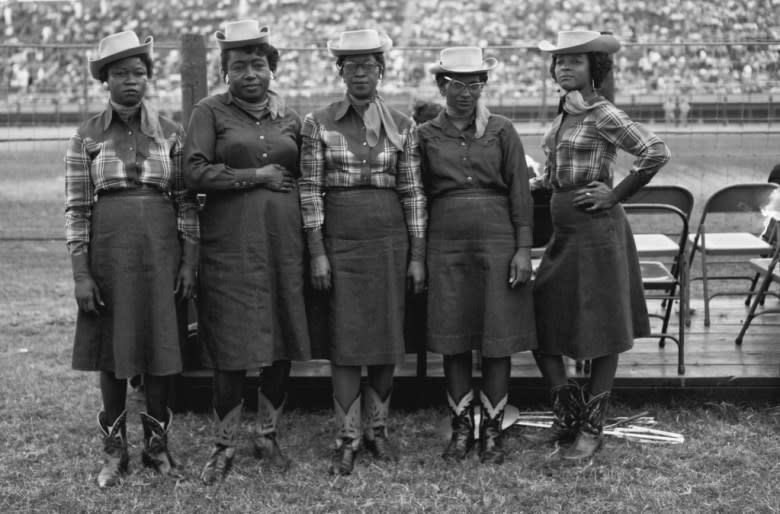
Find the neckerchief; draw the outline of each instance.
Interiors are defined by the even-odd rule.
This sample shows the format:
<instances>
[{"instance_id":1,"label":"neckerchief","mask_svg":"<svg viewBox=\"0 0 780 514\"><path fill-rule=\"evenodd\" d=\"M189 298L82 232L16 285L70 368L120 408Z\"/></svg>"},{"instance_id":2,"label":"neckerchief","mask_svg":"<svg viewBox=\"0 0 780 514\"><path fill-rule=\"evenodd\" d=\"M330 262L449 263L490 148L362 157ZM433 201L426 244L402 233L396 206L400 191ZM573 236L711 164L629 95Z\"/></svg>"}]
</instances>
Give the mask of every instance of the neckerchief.
<instances>
[{"instance_id":1,"label":"neckerchief","mask_svg":"<svg viewBox=\"0 0 780 514\"><path fill-rule=\"evenodd\" d=\"M542 142L542 147L546 152L555 146L554 140L560 128L563 118L563 112L572 115L579 115L591 110L601 105L610 103L606 99L600 96L594 97L590 103L585 102L579 90L573 90L564 93L561 98L561 111L544 135Z\"/></svg>"},{"instance_id":2,"label":"neckerchief","mask_svg":"<svg viewBox=\"0 0 780 514\"><path fill-rule=\"evenodd\" d=\"M125 123L140 111L141 122L140 127L141 132L154 139L156 143L161 144L165 142L165 137L162 130L159 119L159 114L145 99L133 106L124 106L115 102L110 99L109 102L112 109Z\"/></svg>"},{"instance_id":3,"label":"neckerchief","mask_svg":"<svg viewBox=\"0 0 780 514\"><path fill-rule=\"evenodd\" d=\"M486 106L483 100L480 97L477 101L474 114L475 132L474 139L480 139L484 134L491 114L489 110ZM449 106L446 106L446 114L452 118L458 119L459 117L453 113Z\"/></svg>"},{"instance_id":4,"label":"neckerchief","mask_svg":"<svg viewBox=\"0 0 780 514\"><path fill-rule=\"evenodd\" d=\"M360 114L360 107L365 106L365 110L361 113L366 129L366 141L371 148L375 147L378 143L382 127L384 127L387 139L400 151L403 147L402 141L396 124L389 109L386 105L381 97L377 95L370 99L357 99L348 94L349 100Z\"/></svg>"}]
</instances>

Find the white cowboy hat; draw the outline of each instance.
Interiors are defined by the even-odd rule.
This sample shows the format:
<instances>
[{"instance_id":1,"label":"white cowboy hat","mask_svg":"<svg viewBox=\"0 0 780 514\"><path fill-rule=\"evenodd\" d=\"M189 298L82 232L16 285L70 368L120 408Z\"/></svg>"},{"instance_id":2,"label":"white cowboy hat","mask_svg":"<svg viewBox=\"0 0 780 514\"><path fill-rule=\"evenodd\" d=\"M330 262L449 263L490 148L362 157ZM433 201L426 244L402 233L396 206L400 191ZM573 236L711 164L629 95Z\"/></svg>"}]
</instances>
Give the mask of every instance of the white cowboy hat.
<instances>
[{"instance_id":1,"label":"white cowboy hat","mask_svg":"<svg viewBox=\"0 0 780 514\"><path fill-rule=\"evenodd\" d=\"M132 31L125 31L107 36L100 41L98 48L98 56L94 59L88 59L90 72L93 78L100 80L100 72L103 67L113 62L129 57L141 55L147 55L151 61L152 56L153 40L152 35L145 38L143 45L139 40L137 35Z\"/></svg>"},{"instance_id":2,"label":"white cowboy hat","mask_svg":"<svg viewBox=\"0 0 780 514\"><path fill-rule=\"evenodd\" d=\"M540 50L554 54L579 53L598 52L613 53L620 49L620 43L614 36L594 31L576 30L574 31L562 31L557 33L557 42L554 44L546 40L539 42L538 47Z\"/></svg>"},{"instance_id":3,"label":"white cowboy hat","mask_svg":"<svg viewBox=\"0 0 780 514\"><path fill-rule=\"evenodd\" d=\"M225 31L216 31L214 36L218 43L221 50L225 50L264 43L268 43L269 33L269 26L260 27L258 21L254 20L239 20L241 21L226 22L224 25Z\"/></svg>"},{"instance_id":4,"label":"white cowboy hat","mask_svg":"<svg viewBox=\"0 0 780 514\"><path fill-rule=\"evenodd\" d=\"M496 59L491 57L483 60L482 48L478 47L452 47L441 50L439 62L432 64L429 68L429 72L433 74L444 73L479 73L488 71L493 69L499 64Z\"/></svg>"},{"instance_id":5,"label":"white cowboy hat","mask_svg":"<svg viewBox=\"0 0 780 514\"><path fill-rule=\"evenodd\" d=\"M387 52L392 46L392 41L386 34L381 34L375 30L371 29L359 30L342 32L337 40L328 40L327 47L330 53L335 56L381 53Z\"/></svg>"}]
</instances>

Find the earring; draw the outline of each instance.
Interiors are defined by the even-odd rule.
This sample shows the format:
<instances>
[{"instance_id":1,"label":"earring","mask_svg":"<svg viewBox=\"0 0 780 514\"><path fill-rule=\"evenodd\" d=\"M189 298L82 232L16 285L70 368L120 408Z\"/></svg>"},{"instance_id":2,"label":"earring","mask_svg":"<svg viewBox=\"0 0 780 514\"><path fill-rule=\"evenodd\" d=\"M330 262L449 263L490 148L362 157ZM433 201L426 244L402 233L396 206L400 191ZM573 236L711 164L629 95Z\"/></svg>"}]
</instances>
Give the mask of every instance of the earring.
<instances>
[{"instance_id":1,"label":"earring","mask_svg":"<svg viewBox=\"0 0 780 514\"><path fill-rule=\"evenodd\" d=\"M109 88L108 83L103 81L102 86L104 90L108 90Z\"/></svg>"},{"instance_id":2,"label":"earring","mask_svg":"<svg viewBox=\"0 0 780 514\"><path fill-rule=\"evenodd\" d=\"M224 82L226 86L228 86L230 85L230 81L228 76L226 75L224 79Z\"/></svg>"}]
</instances>

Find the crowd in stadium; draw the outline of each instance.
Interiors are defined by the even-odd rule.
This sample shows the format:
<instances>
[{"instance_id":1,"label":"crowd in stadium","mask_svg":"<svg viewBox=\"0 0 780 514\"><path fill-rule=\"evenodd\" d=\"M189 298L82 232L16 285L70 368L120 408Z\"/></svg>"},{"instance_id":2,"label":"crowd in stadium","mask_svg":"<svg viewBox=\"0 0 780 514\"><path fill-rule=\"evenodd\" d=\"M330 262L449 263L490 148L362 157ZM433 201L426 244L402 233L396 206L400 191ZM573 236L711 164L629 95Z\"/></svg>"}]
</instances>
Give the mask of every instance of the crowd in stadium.
<instances>
[{"instance_id":1,"label":"crowd in stadium","mask_svg":"<svg viewBox=\"0 0 780 514\"><path fill-rule=\"evenodd\" d=\"M498 57L502 66L494 73L492 93L523 99L551 91L552 81L543 84L547 59L534 49L537 42L567 28L590 28L610 31L627 44L616 57L618 93L625 95L726 95L769 92L780 87L780 44L766 44L780 40L780 0L628 0L596 3L586 0L484 0L464 3L458 0L373 1L333 0L170 0L165 2L102 0L4 1L0 30L6 45L0 67L4 91L11 93L57 92L63 101L73 101L97 86L88 80L82 51L67 44L94 44L108 33L132 29L142 37L154 35L158 54L157 87L163 91L176 89L180 54L177 48L179 35L190 32L205 34L212 50L209 75L211 90L219 85L218 60L212 35L225 20L254 16L271 26L274 44L284 51L276 86L290 95L302 95L336 85L331 61L324 50L324 41L345 28L372 25L388 32L397 49L391 52L383 91L433 90L425 68L442 46L474 43L491 48L487 54Z\"/></svg>"}]
</instances>

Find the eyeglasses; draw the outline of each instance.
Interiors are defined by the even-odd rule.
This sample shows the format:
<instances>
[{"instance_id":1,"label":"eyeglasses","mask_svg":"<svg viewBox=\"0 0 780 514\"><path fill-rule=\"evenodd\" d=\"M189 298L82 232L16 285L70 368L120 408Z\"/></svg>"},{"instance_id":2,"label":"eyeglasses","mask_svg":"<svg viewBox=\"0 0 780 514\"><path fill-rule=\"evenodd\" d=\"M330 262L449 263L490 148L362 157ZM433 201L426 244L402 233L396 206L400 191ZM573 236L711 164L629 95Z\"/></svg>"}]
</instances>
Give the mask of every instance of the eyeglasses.
<instances>
[{"instance_id":1,"label":"eyeglasses","mask_svg":"<svg viewBox=\"0 0 780 514\"><path fill-rule=\"evenodd\" d=\"M485 86L485 82L474 82L467 84L457 80L445 76L445 78L448 82L447 88L452 90L454 93L458 94L467 88L471 94L475 95L481 92Z\"/></svg>"},{"instance_id":2,"label":"eyeglasses","mask_svg":"<svg viewBox=\"0 0 780 514\"><path fill-rule=\"evenodd\" d=\"M371 62L364 62L344 61L342 64L342 69L347 73L352 74L356 72L360 67L367 73L374 73L378 71L381 67L379 63Z\"/></svg>"}]
</instances>

